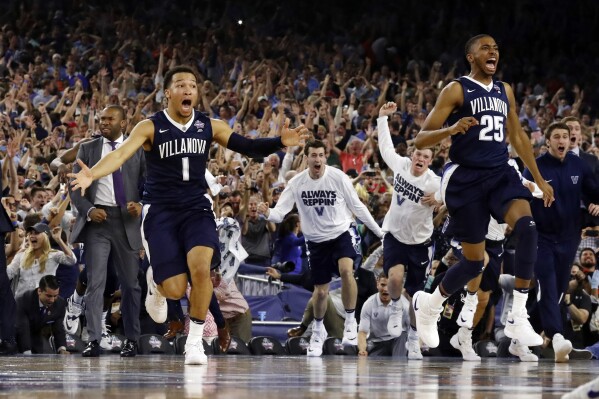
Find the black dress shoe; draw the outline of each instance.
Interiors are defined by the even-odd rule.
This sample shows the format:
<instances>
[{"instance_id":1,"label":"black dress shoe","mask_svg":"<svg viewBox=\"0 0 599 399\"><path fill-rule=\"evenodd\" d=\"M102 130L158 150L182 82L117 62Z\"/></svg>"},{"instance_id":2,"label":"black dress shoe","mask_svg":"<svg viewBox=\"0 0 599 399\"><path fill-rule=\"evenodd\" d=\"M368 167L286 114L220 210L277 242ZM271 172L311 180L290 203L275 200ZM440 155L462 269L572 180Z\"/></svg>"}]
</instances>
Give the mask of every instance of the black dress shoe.
<instances>
[{"instance_id":1,"label":"black dress shoe","mask_svg":"<svg viewBox=\"0 0 599 399\"><path fill-rule=\"evenodd\" d=\"M85 349L83 350L82 355L84 357L99 357L101 352L100 343L96 340L95 340L88 342L88 343Z\"/></svg>"},{"instance_id":2,"label":"black dress shoe","mask_svg":"<svg viewBox=\"0 0 599 399\"><path fill-rule=\"evenodd\" d=\"M0 344L0 356L6 356L13 355L17 353L17 346L15 342L2 341Z\"/></svg>"},{"instance_id":3,"label":"black dress shoe","mask_svg":"<svg viewBox=\"0 0 599 399\"><path fill-rule=\"evenodd\" d=\"M137 342L134 340L126 339L124 344L121 350L120 355L122 357L133 357L137 355L138 349Z\"/></svg>"}]
</instances>

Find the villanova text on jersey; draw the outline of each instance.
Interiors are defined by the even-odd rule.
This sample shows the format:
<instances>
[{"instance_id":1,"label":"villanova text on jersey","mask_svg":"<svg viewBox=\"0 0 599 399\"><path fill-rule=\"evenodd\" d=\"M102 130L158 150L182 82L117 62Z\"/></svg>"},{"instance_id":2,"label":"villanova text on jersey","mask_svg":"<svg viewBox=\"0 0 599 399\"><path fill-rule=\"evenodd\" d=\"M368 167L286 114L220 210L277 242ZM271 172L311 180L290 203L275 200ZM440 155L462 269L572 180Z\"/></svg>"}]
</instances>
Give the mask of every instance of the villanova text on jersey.
<instances>
[{"instance_id":1,"label":"villanova text on jersey","mask_svg":"<svg viewBox=\"0 0 599 399\"><path fill-rule=\"evenodd\" d=\"M211 209L211 203L206 194L208 187L205 177L206 166L213 135L210 119L206 116L195 111L192 119L184 126L174 123L167 115L165 110L154 115L150 118L154 125L154 139L151 151L145 152L147 169L147 173L143 201L152 204L162 204L170 206L197 207Z\"/></svg>"},{"instance_id":2,"label":"villanova text on jersey","mask_svg":"<svg viewBox=\"0 0 599 399\"><path fill-rule=\"evenodd\" d=\"M397 194L397 201L399 206L407 199L415 203L418 203L424 195L424 191L410 183L405 180L400 174L396 174L394 181L394 189Z\"/></svg>"},{"instance_id":3,"label":"villanova text on jersey","mask_svg":"<svg viewBox=\"0 0 599 399\"><path fill-rule=\"evenodd\" d=\"M462 106L449 116L446 122L446 126L451 126L464 117L473 117L478 121L478 125L470 127L465 134L458 134L451 136L452 140L449 157L452 161L460 165L476 168L491 168L503 165L509 160L507 148L505 141L507 118L509 111L509 104L503 83L494 79L490 86L485 86L467 77L461 77L456 80L462 85L464 100Z\"/></svg>"}]
</instances>

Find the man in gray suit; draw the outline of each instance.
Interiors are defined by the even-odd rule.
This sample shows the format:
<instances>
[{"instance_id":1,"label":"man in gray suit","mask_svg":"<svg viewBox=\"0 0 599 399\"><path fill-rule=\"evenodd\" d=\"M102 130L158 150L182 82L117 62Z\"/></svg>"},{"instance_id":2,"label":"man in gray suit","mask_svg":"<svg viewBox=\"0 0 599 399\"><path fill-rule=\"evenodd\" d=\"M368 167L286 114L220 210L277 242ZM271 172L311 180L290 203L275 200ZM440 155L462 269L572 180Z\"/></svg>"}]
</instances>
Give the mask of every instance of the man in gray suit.
<instances>
[{"instance_id":1,"label":"man in gray suit","mask_svg":"<svg viewBox=\"0 0 599 399\"><path fill-rule=\"evenodd\" d=\"M109 255L114 259L122 294L121 309L126 340L121 352L121 357L133 357L137 352L137 340L140 334L140 325L139 321L141 292L137 278L139 266L139 250L142 246L140 227L141 206L140 202L140 185L144 180L146 171L143 151L141 147L134 155L124 163L121 169L94 182L82 197L80 190L72 190L71 195L72 201L79 213L71 235L71 242L84 242L88 283L85 297L87 326L89 334L89 342L82 354L85 357L97 357L100 353L99 343L102 331L103 294L106 282L107 266ZM76 157L88 165L93 165L123 143L123 132L127 123L124 109L117 105L110 105L103 110L100 117L100 127L102 136L82 144ZM74 164L74 172L80 169L79 164Z\"/></svg>"}]
</instances>

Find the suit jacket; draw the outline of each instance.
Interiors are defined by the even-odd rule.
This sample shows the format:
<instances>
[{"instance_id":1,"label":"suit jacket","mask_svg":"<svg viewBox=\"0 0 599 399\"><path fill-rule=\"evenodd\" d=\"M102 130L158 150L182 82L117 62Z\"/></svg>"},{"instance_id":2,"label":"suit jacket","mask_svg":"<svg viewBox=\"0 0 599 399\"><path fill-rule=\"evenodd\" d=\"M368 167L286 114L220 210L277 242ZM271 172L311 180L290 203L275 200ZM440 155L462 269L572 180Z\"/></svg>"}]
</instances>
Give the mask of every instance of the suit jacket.
<instances>
[{"instance_id":1,"label":"suit jacket","mask_svg":"<svg viewBox=\"0 0 599 399\"><path fill-rule=\"evenodd\" d=\"M139 202L141 197L140 190L145 180L146 169L145 160L142 147L136 153L123 164L121 169L123 178L126 201L130 201ZM85 242L85 229L88 224L87 217L88 212L94 205L98 186L98 182L96 179L86 191L83 197L80 190L71 191L71 200L78 212L78 215L70 237L71 243L80 242ZM102 136L81 145L77 154L77 158L82 160L89 168L93 167L101 158L104 139ZM129 214L125 208L121 208L126 234L131 248L135 250L140 249L142 245L140 226L141 221L139 217L134 217ZM81 169L76 162L73 171L76 173Z\"/></svg>"},{"instance_id":2,"label":"suit jacket","mask_svg":"<svg viewBox=\"0 0 599 399\"><path fill-rule=\"evenodd\" d=\"M26 292L16 300L17 306L17 333L20 348L24 351L31 350L35 353L40 353L43 351L40 338L45 339L41 337L42 328L46 326L50 326L56 347L66 346L66 333L63 325L66 309L66 303L64 299L59 296L44 315L40 310L40 303L36 288Z\"/></svg>"},{"instance_id":3,"label":"suit jacket","mask_svg":"<svg viewBox=\"0 0 599 399\"><path fill-rule=\"evenodd\" d=\"M591 169L595 177L599 177L599 160L595 155L584 152L580 147L579 152L579 154L580 158L584 160Z\"/></svg>"},{"instance_id":4,"label":"suit jacket","mask_svg":"<svg viewBox=\"0 0 599 399\"><path fill-rule=\"evenodd\" d=\"M595 179L599 179L599 159L593 154L588 153L584 152L580 147L579 149L579 156L590 168ZM583 225L582 227L599 225L599 217L591 216L585 208L582 213L583 213ZM583 194L582 199L586 208L593 202L587 196Z\"/></svg>"}]
</instances>

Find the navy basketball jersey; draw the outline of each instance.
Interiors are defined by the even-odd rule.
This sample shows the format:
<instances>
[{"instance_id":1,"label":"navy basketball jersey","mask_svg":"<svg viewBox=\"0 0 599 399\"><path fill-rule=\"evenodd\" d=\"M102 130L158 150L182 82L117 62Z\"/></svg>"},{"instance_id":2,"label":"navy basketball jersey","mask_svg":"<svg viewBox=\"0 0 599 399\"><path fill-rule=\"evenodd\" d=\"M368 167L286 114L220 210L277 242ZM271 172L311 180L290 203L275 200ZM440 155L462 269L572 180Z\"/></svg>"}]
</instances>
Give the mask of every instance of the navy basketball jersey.
<instances>
[{"instance_id":1,"label":"navy basketball jersey","mask_svg":"<svg viewBox=\"0 0 599 399\"><path fill-rule=\"evenodd\" d=\"M181 125L172 120L164 110L150 117L154 124L154 138L151 150L145 152L147 175L143 198L144 203L177 206L211 208L211 201L206 194L208 186L205 177L205 170L213 135L210 119L201 113L194 111L194 117L185 125Z\"/></svg>"},{"instance_id":2,"label":"navy basketball jersey","mask_svg":"<svg viewBox=\"0 0 599 399\"><path fill-rule=\"evenodd\" d=\"M452 161L460 165L476 168L491 168L506 164L509 157L505 141L507 118L509 110L509 104L503 83L494 79L489 88L469 78L464 76L456 79L462 86L464 98L462 106L449 116L446 122L447 126L453 126L459 119L472 116L477 119L479 124L469 128L465 134L457 134L452 136L452 144L450 148L449 157Z\"/></svg>"}]
</instances>

